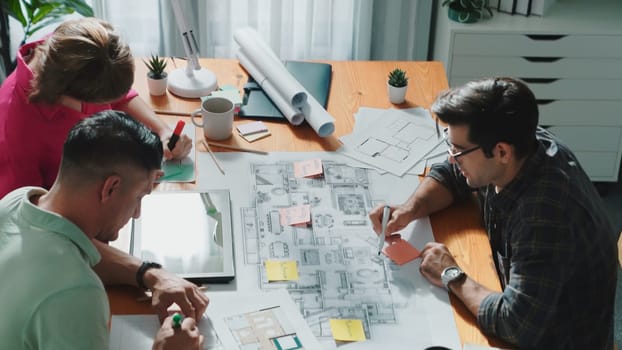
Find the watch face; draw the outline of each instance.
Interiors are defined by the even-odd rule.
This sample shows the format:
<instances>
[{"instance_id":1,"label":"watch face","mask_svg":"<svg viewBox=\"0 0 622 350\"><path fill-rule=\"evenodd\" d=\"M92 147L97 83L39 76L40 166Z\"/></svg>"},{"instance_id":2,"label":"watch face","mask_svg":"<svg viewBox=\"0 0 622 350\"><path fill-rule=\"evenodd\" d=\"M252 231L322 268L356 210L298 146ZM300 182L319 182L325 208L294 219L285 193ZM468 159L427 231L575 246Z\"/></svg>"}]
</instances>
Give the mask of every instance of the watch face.
<instances>
[{"instance_id":1,"label":"watch face","mask_svg":"<svg viewBox=\"0 0 622 350\"><path fill-rule=\"evenodd\" d=\"M448 279L452 279L456 277L460 274L460 270L456 268L451 268L446 271L446 275Z\"/></svg>"}]
</instances>

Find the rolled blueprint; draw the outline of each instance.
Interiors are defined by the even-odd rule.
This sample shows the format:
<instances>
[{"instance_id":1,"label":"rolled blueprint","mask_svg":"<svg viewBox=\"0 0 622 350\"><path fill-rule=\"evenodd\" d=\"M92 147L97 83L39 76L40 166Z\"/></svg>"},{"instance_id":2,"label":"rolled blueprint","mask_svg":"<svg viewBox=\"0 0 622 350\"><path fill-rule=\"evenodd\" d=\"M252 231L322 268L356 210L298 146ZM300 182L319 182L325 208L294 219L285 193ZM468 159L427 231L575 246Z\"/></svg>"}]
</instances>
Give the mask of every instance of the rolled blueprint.
<instances>
[{"instance_id":1,"label":"rolled blueprint","mask_svg":"<svg viewBox=\"0 0 622 350\"><path fill-rule=\"evenodd\" d=\"M331 135L335 131L334 120L332 117L315 98L311 94L308 99L306 103L301 107L302 112L305 118L309 124L316 132L320 137L326 137Z\"/></svg>"},{"instance_id":2,"label":"rolled blueprint","mask_svg":"<svg viewBox=\"0 0 622 350\"><path fill-rule=\"evenodd\" d=\"M295 107L299 107L307 100L308 94L304 88L287 70L282 63L274 53L264 42L255 30L251 28L242 28L235 31L234 35L234 39L240 46L241 50L247 53L249 58L252 58L255 66L263 73L264 77L268 77L273 82L280 82L274 86L281 96L289 103Z\"/></svg>"},{"instance_id":3,"label":"rolled blueprint","mask_svg":"<svg viewBox=\"0 0 622 350\"><path fill-rule=\"evenodd\" d=\"M301 110L294 107L290 104L279 94L277 90L271 82L265 78L261 72L250 60L243 50L239 50L237 53L237 57L242 65L259 84L262 88L289 122L294 125L300 125L304 120L304 116Z\"/></svg>"},{"instance_id":4,"label":"rolled blueprint","mask_svg":"<svg viewBox=\"0 0 622 350\"><path fill-rule=\"evenodd\" d=\"M291 124L299 125L304 118L320 137L326 137L334 133L334 119L310 93L293 77L274 53L252 28L242 28L235 31L234 38L241 48L236 54L241 64L258 83L267 95Z\"/></svg>"}]
</instances>

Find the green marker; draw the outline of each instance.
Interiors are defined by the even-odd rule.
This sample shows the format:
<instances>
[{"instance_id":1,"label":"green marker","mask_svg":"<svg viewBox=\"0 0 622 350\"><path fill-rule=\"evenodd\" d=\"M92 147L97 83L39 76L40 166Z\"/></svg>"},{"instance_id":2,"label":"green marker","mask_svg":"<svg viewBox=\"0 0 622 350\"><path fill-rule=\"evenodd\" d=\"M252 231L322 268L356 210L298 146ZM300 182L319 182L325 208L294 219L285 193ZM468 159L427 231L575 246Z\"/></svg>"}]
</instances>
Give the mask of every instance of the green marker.
<instances>
[{"instance_id":1,"label":"green marker","mask_svg":"<svg viewBox=\"0 0 622 350\"><path fill-rule=\"evenodd\" d=\"M173 324L173 328L181 328L181 324L183 320L183 316L179 313L175 313L172 317Z\"/></svg>"}]
</instances>

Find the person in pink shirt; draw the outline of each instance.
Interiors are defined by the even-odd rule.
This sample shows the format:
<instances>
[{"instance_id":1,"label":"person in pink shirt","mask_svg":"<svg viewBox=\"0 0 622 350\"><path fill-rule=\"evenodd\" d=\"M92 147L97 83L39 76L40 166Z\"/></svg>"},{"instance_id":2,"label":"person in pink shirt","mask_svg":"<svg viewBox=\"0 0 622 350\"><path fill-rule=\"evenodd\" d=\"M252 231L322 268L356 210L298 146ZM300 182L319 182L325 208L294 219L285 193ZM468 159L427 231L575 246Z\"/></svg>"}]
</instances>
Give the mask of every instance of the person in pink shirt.
<instances>
[{"instance_id":1,"label":"person in pink shirt","mask_svg":"<svg viewBox=\"0 0 622 350\"><path fill-rule=\"evenodd\" d=\"M64 22L46 39L24 45L17 53L17 68L4 82L0 88L0 198L17 188L25 186L39 186L49 189L55 180L60 163L63 143L71 127L79 121L99 111L113 109L126 112L158 134L165 145L172 134L172 129L156 115L132 88L134 73L134 60L128 46L123 42L110 24L95 18L83 18ZM168 159L186 157L193 146L189 137L183 134L172 151L164 146L164 156Z\"/></svg>"}]
</instances>

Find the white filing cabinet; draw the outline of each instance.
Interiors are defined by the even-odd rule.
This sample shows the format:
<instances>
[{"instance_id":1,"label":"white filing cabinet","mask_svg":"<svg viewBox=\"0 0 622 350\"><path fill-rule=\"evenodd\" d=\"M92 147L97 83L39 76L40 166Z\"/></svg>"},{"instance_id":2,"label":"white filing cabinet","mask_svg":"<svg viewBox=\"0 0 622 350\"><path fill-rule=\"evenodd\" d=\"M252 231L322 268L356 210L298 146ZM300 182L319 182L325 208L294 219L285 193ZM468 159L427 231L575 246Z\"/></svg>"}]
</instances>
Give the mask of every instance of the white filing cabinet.
<instances>
[{"instance_id":1,"label":"white filing cabinet","mask_svg":"<svg viewBox=\"0 0 622 350\"><path fill-rule=\"evenodd\" d=\"M540 123L559 137L571 148L590 177L594 181L617 181L622 153L622 0L559 0L545 17L512 16L494 11L494 18L473 24L461 24L448 20L446 8L438 4L432 48L433 59L444 62L450 86L456 86L477 78L492 76L510 76L520 78L527 82L538 100L540 112Z\"/></svg>"}]
</instances>

